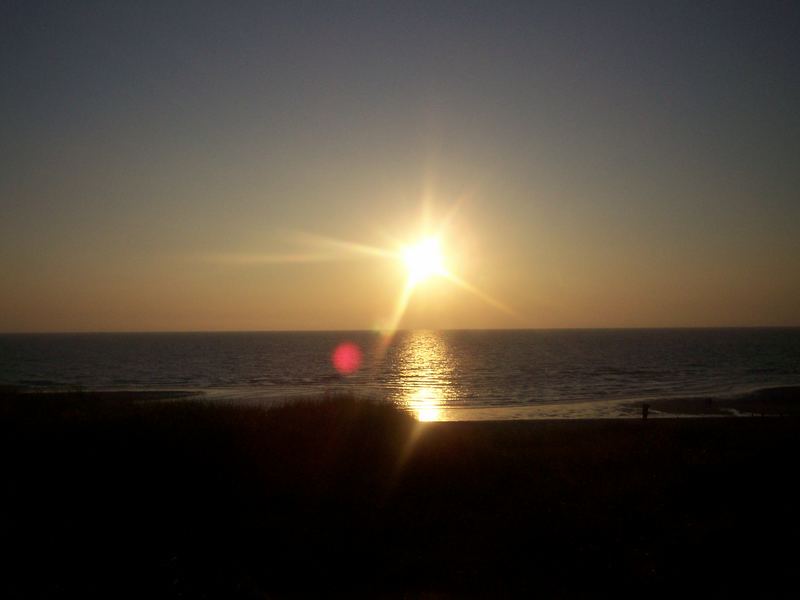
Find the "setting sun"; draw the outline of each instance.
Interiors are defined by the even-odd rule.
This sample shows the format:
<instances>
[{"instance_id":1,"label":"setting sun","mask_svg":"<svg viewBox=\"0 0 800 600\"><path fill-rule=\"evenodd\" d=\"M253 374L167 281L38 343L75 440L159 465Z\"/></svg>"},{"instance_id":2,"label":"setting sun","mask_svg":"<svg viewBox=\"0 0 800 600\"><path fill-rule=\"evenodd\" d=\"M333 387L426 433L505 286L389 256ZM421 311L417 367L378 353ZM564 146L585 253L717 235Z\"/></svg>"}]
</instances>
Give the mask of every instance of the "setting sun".
<instances>
[{"instance_id":1,"label":"setting sun","mask_svg":"<svg viewBox=\"0 0 800 600\"><path fill-rule=\"evenodd\" d=\"M440 275L445 273L439 238L429 237L420 241L414 245L406 248L403 253L403 258L409 273L409 277L412 283L419 283L429 278L434 275Z\"/></svg>"}]
</instances>

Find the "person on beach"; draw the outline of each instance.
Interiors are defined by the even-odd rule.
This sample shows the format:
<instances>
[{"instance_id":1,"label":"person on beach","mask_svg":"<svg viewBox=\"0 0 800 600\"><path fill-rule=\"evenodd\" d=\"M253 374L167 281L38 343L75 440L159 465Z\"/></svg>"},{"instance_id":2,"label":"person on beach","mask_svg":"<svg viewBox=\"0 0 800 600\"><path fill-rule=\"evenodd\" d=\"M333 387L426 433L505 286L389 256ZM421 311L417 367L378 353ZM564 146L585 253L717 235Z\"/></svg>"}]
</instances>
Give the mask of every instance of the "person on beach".
<instances>
[{"instance_id":1,"label":"person on beach","mask_svg":"<svg viewBox=\"0 0 800 600\"><path fill-rule=\"evenodd\" d=\"M650 406L648 403L642 403L642 417L645 421L648 417L649 410Z\"/></svg>"}]
</instances>

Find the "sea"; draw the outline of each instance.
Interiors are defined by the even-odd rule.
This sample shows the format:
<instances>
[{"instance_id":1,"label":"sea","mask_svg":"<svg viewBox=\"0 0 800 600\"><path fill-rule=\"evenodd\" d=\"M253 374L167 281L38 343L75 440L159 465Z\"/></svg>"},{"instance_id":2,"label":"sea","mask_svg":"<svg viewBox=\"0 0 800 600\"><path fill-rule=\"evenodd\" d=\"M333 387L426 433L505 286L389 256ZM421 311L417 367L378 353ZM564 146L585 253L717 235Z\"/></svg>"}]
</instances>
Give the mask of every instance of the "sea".
<instances>
[{"instance_id":1,"label":"sea","mask_svg":"<svg viewBox=\"0 0 800 600\"><path fill-rule=\"evenodd\" d=\"M412 411L420 420L440 420L633 417L638 413L636 403L650 399L686 397L725 398L773 386L800 385L800 328L736 328L724 329L519 330L399 331L390 337L374 332L301 332L0 334L0 385L36 390L192 390L208 401L266 405L301 398L349 393L395 403Z\"/></svg>"}]
</instances>

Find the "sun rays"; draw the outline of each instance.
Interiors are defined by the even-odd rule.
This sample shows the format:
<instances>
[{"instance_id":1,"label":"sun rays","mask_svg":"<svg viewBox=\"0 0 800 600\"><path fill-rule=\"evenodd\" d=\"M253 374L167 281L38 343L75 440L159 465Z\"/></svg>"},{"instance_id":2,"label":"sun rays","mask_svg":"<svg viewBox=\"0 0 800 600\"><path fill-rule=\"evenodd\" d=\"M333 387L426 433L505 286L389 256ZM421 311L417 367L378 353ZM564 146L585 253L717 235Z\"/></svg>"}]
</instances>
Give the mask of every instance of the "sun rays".
<instances>
[{"instance_id":1,"label":"sun rays","mask_svg":"<svg viewBox=\"0 0 800 600\"><path fill-rule=\"evenodd\" d=\"M436 278L442 279L473 295L494 308L517 318L517 313L509 306L465 280L453 271L444 246L445 234L459 205L455 205L448 213L446 218L440 225L435 234L428 233L420 237L413 243L400 246L399 257L407 269L407 277L404 287L399 295L388 327L384 332L389 338L398 329L415 289L420 285Z\"/></svg>"},{"instance_id":2,"label":"sun rays","mask_svg":"<svg viewBox=\"0 0 800 600\"><path fill-rule=\"evenodd\" d=\"M464 257L453 253L454 248L447 243L459 239L454 230L454 221L463 204L463 198L452 204L441 219L437 221L433 218L430 199L427 195L423 198L421 220L416 235L400 238L392 237L384 234L385 240L381 246L306 232L296 231L289 235L288 241L298 247L297 251L288 253L240 254L233 253L206 255L203 260L219 264L223 263L242 267L246 266L335 262L365 259L386 261L405 269L405 279L385 317L379 320L380 324L376 329L383 333L384 345L388 345L401 324L415 293L421 286L450 284L470 294L495 309L517 318L518 314L506 304L462 277L456 270L459 266L464 267Z\"/></svg>"}]
</instances>

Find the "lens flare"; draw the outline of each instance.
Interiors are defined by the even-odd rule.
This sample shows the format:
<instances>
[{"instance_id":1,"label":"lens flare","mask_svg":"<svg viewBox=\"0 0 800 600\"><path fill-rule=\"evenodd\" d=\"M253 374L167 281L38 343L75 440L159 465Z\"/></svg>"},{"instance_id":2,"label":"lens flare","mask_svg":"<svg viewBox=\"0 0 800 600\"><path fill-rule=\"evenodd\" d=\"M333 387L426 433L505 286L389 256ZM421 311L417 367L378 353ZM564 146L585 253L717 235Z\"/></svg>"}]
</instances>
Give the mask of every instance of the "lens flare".
<instances>
[{"instance_id":1,"label":"lens flare","mask_svg":"<svg viewBox=\"0 0 800 600\"><path fill-rule=\"evenodd\" d=\"M343 342L336 347L332 354L332 362L335 369L342 375L350 375L356 372L360 367L362 360L362 354L360 348L355 343L349 342Z\"/></svg>"}]
</instances>

